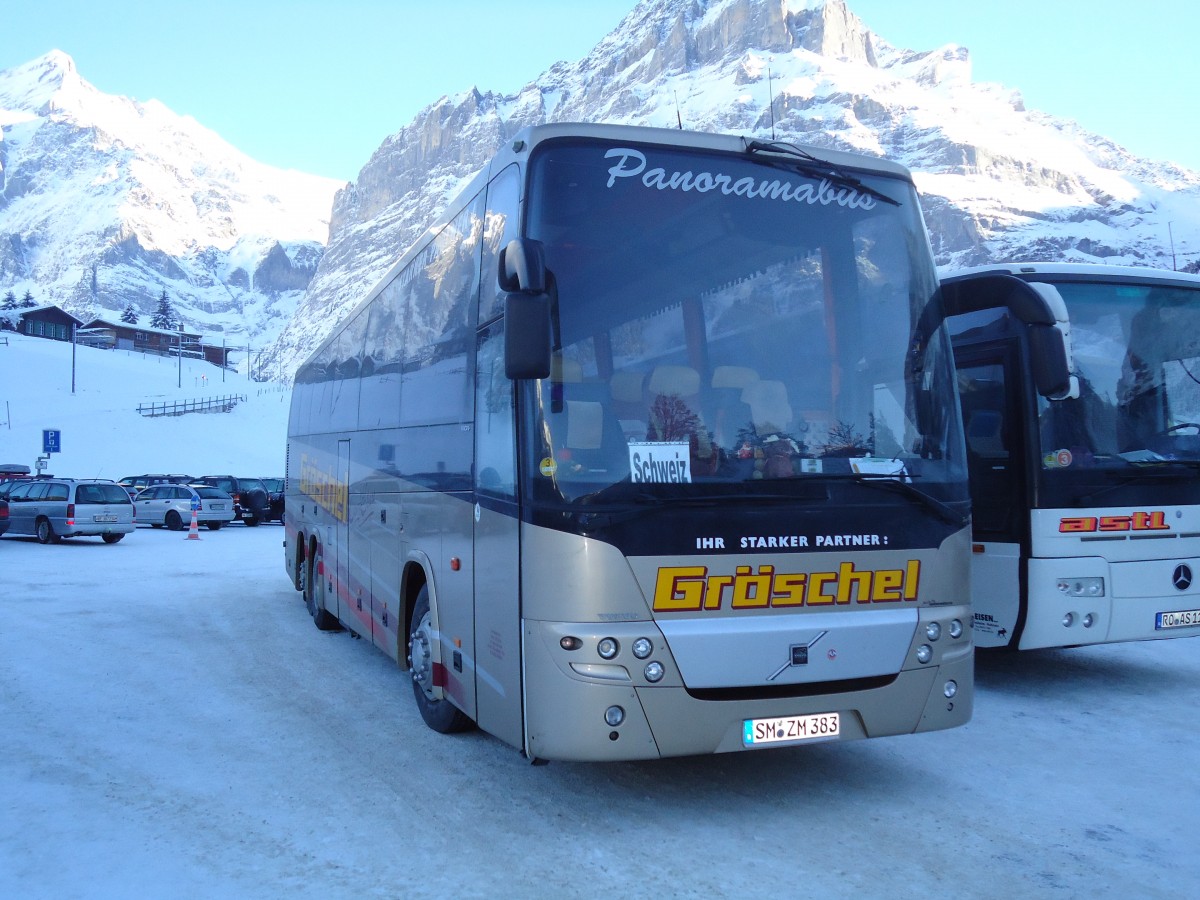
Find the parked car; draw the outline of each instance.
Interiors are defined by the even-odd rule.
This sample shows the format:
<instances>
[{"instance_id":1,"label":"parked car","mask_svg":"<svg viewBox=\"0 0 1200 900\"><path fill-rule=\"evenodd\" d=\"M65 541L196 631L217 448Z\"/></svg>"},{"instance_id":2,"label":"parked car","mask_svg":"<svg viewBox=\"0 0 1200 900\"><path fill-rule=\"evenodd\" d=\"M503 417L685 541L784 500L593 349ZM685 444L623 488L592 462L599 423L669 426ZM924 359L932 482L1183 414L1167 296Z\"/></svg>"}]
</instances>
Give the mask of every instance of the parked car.
<instances>
[{"instance_id":1,"label":"parked car","mask_svg":"<svg viewBox=\"0 0 1200 900\"><path fill-rule=\"evenodd\" d=\"M195 480L191 476L180 474L147 474L143 475L127 476L116 482L121 485L129 492L131 499L135 499L139 493L149 487L160 484L188 484Z\"/></svg>"},{"instance_id":2,"label":"parked car","mask_svg":"<svg viewBox=\"0 0 1200 900\"><path fill-rule=\"evenodd\" d=\"M190 526L193 508L196 512L197 523L215 531L235 519L235 507L232 496L218 488L207 485L158 484L147 488L138 494L134 501L136 521L149 524L156 528L164 526L170 530L177 531Z\"/></svg>"},{"instance_id":3,"label":"parked car","mask_svg":"<svg viewBox=\"0 0 1200 900\"><path fill-rule=\"evenodd\" d=\"M134 529L134 504L122 486L108 479L74 479L54 478L30 480L13 488L9 495L9 535L35 535L41 543L57 543L63 538L78 536L99 536L107 543L116 543Z\"/></svg>"},{"instance_id":4,"label":"parked car","mask_svg":"<svg viewBox=\"0 0 1200 900\"><path fill-rule=\"evenodd\" d=\"M8 530L9 524L9 508L7 500L0 499L0 537Z\"/></svg>"},{"instance_id":5,"label":"parked car","mask_svg":"<svg viewBox=\"0 0 1200 900\"><path fill-rule=\"evenodd\" d=\"M268 490L271 520L283 522L285 489L285 479L281 477L262 477L262 481Z\"/></svg>"},{"instance_id":6,"label":"parked car","mask_svg":"<svg viewBox=\"0 0 1200 900\"><path fill-rule=\"evenodd\" d=\"M0 497L6 497L8 492L18 484L30 479L31 475L29 467L21 464L0 464Z\"/></svg>"},{"instance_id":7,"label":"parked car","mask_svg":"<svg viewBox=\"0 0 1200 900\"><path fill-rule=\"evenodd\" d=\"M235 506L235 519L249 526L256 526L270 519L270 504L269 493L261 479L222 475L207 475L195 480L196 485L202 483L221 489L232 496Z\"/></svg>"}]
</instances>

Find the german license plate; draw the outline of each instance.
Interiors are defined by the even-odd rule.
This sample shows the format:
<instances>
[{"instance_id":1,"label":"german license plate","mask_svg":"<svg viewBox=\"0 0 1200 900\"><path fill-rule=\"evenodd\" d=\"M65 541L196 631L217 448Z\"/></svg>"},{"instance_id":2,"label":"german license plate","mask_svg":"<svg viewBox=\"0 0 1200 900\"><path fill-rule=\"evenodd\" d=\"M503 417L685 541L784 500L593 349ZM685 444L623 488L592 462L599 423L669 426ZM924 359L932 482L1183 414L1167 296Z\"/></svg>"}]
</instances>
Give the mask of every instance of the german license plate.
<instances>
[{"instance_id":1,"label":"german license plate","mask_svg":"<svg viewBox=\"0 0 1200 900\"><path fill-rule=\"evenodd\" d=\"M226 506L222 503L210 503L210 509L215 510L224 510Z\"/></svg>"},{"instance_id":2,"label":"german license plate","mask_svg":"<svg viewBox=\"0 0 1200 900\"><path fill-rule=\"evenodd\" d=\"M93 515L93 521L97 523L115 523L117 520L117 516L113 515Z\"/></svg>"},{"instance_id":3,"label":"german license plate","mask_svg":"<svg viewBox=\"0 0 1200 900\"><path fill-rule=\"evenodd\" d=\"M1160 630L1183 627L1200 626L1200 609L1156 613L1155 630Z\"/></svg>"},{"instance_id":4,"label":"german license plate","mask_svg":"<svg viewBox=\"0 0 1200 900\"><path fill-rule=\"evenodd\" d=\"M743 733L743 744L748 747L776 743L809 741L837 737L840 732L840 714L835 712L828 713L748 720L744 720Z\"/></svg>"}]
</instances>

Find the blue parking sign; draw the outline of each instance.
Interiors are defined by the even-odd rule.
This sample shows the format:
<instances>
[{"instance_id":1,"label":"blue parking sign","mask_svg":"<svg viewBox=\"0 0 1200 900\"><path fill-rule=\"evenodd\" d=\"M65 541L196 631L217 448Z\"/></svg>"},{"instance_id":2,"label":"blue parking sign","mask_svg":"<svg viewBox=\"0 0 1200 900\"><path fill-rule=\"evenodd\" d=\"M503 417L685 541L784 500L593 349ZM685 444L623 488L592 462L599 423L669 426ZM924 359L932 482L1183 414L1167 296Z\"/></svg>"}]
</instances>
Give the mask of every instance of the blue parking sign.
<instances>
[{"instance_id":1,"label":"blue parking sign","mask_svg":"<svg viewBox=\"0 0 1200 900\"><path fill-rule=\"evenodd\" d=\"M47 454L61 452L61 431L47 429L43 431L43 453Z\"/></svg>"}]
</instances>

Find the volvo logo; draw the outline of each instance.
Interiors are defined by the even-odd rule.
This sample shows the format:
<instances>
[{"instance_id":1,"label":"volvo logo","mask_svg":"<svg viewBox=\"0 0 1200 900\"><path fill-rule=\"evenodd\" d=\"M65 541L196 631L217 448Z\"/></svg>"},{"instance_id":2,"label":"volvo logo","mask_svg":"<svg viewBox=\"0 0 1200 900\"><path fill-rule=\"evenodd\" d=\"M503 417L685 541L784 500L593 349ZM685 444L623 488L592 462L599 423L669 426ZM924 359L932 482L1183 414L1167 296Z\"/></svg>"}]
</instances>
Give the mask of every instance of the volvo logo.
<instances>
[{"instance_id":1,"label":"volvo logo","mask_svg":"<svg viewBox=\"0 0 1200 900\"><path fill-rule=\"evenodd\" d=\"M806 644L794 644L789 646L789 658L776 671L767 678L768 682L773 681L790 667L807 665L809 661L809 650L823 637L829 632L823 631ZM837 652L831 649L829 658L833 659Z\"/></svg>"},{"instance_id":2,"label":"volvo logo","mask_svg":"<svg viewBox=\"0 0 1200 900\"><path fill-rule=\"evenodd\" d=\"M1189 566L1185 564L1180 564L1174 571L1172 578L1172 583L1176 589L1182 591L1186 590L1191 586L1193 579L1193 573Z\"/></svg>"}]
</instances>

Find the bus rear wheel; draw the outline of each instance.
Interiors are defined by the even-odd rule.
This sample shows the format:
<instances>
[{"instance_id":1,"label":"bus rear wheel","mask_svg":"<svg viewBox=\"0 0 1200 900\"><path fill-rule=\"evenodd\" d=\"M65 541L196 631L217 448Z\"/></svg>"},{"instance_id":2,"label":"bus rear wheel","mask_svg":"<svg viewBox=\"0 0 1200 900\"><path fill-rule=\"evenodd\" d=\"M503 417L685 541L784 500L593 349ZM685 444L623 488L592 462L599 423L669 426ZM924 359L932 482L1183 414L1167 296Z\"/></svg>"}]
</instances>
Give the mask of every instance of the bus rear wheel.
<instances>
[{"instance_id":1,"label":"bus rear wheel","mask_svg":"<svg viewBox=\"0 0 1200 900\"><path fill-rule=\"evenodd\" d=\"M304 599L309 612L312 617L317 628L322 631L330 631L337 630L340 626L336 616L329 613L325 606L324 576L321 571L322 567L322 555L318 552L312 560L308 568L304 582Z\"/></svg>"},{"instance_id":2,"label":"bus rear wheel","mask_svg":"<svg viewBox=\"0 0 1200 900\"><path fill-rule=\"evenodd\" d=\"M446 734L468 730L473 724L470 718L446 699L437 698L434 694L433 648L436 637L434 633L427 586L423 586L418 595L412 617L408 654L408 662L412 676L413 692L420 715L428 727L437 732Z\"/></svg>"}]
</instances>

